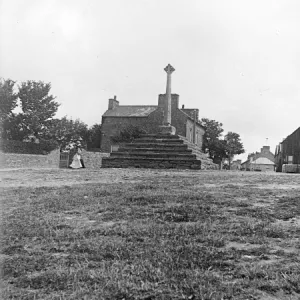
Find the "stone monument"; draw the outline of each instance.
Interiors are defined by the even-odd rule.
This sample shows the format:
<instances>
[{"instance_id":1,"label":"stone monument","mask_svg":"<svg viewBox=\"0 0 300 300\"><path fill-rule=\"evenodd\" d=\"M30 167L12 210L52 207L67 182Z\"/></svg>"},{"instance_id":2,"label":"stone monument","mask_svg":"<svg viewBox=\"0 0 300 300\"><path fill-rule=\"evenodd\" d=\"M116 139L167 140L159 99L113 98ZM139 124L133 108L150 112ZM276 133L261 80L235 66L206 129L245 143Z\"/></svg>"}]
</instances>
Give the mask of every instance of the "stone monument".
<instances>
[{"instance_id":1,"label":"stone monument","mask_svg":"<svg viewBox=\"0 0 300 300\"><path fill-rule=\"evenodd\" d=\"M163 69L167 72L167 77L166 96L163 111L164 111L164 115L163 124L160 128L160 133L164 134L175 135L176 129L176 128L171 125L171 75L175 70L169 63L166 68Z\"/></svg>"}]
</instances>

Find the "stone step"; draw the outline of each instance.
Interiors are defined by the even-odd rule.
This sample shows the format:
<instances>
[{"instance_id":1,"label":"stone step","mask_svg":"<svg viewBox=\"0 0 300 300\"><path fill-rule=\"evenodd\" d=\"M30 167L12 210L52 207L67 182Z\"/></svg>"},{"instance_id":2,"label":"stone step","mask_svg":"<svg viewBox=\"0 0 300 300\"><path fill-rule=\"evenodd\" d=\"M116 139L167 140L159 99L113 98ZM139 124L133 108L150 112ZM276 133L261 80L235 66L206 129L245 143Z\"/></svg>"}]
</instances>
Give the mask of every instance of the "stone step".
<instances>
[{"instance_id":1,"label":"stone step","mask_svg":"<svg viewBox=\"0 0 300 300\"><path fill-rule=\"evenodd\" d=\"M178 169L201 169L202 163L204 169L213 169L214 165L202 152L198 146L191 143L185 138L178 135L150 134L145 134L135 139L131 143L127 143L120 146L119 150L111 153L109 157L102 159L102 168L141 168L164 169L162 168L171 169L169 168Z\"/></svg>"},{"instance_id":2,"label":"stone step","mask_svg":"<svg viewBox=\"0 0 300 300\"><path fill-rule=\"evenodd\" d=\"M156 138L137 138L132 141L132 144L139 143L158 143L175 144L183 144L183 141L179 139L174 139Z\"/></svg>"},{"instance_id":3,"label":"stone step","mask_svg":"<svg viewBox=\"0 0 300 300\"><path fill-rule=\"evenodd\" d=\"M141 134L139 138L144 139L144 138L148 139L146 138L159 139L180 139L179 135L175 135L161 134Z\"/></svg>"},{"instance_id":4,"label":"stone step","mask_svg":"<svg viewBox=\"0 0 300 300\"><path fill-rule=\"evenodd\" d=\"M157 148L172 149L176 150L183 149L188 149L188 146L185 144L179 144L169 143L171 144L163 143L141 143L135 142L137 143L127 143L122 146L122 148Z\"/></svg>"},{"instance_id":5,"label":"stone step","mask_svg":"<svg viewBox=\"0 0 300 300\"><path fill-rule=\"evenodd\" d=\"M188 161L199 162L200 165L202 163L198 160L194 158L187 159L178 157L175 157L170 159L162 157L150 157L152 158L147 157L143 157L138 159L145 161L147 160L160 161L165 161L163 160L172 161ZM113 159L111 160L118 159L122 159L135 160L136 158L136 156L132 157L129 156L125 158L123 157L115 157L112 156L108 157L103 157L102 160L108 160Z\"/></svg>"},{"instance_id":6,"label":"stone step","mask_svg":"<svg viewBox=\"0 0 300 300\"><path fill-rule=\"evenodd\" d=\"M118 152L112 152L110 156L112 158L120 157L125 158L138 158L136 159L142 158L146 158L153 159L151 158L168 159L189 160L194 160L196 159L196 155L187 153L188 154L182 153L173 152L161 153L156 153L136 152L122 152L116 151Z\"/></svg>"},{"instance_id":7,"label":"stone step","mask_svg":"<svg viewBox=\"0 0 300 300\"><path fill-rule=\"evenodd\" d=\"M166 148L160 147L130 147L124 146L120 148L119 148L117 152L133 152L138 153L142 152L149 153L170 153L170 151L174 151L176 153L180 153L180 154L184 153L188 154L192 154L192 150L191 149L187 149L187 147L174 147L176 146L168 147L164 147Z\"/></svg>"},{"instance_id":8,"label":"stone step","mask_svg":"<svg viewBox=\"0 0 300 300\"><path fill-rule=\"evenodd\" d=\"M138 159L133 157L131 158L118 158L108 157L102 159L102 168L143 168L162 169L166 168L167 169L201 169L201 161L197 160L189 160L175 159L153 158L148 158L144 159L140 158Z\"/></svg>"}]
</instances>

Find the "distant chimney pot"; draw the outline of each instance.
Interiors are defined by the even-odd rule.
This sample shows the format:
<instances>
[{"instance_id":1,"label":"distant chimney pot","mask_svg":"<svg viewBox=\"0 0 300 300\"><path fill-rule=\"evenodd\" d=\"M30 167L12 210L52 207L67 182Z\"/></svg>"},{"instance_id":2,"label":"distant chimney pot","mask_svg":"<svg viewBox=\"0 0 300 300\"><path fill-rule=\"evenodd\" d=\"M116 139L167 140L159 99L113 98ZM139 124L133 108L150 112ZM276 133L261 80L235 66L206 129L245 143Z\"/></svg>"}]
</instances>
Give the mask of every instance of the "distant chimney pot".
<instances>
[{"instance_id":1,"label":"distant chimney pot","mask_svg":"<svg viewBox=\"0 0 300 300\"><path fill-rule=\"evenodd\" d=\"M185 105L184 107L184 103L182 106L182 109L184 109Z\"/></svg>"},{"instance_id":2,"label":"distant chimney pot","mask_svg":"<svg viewBox=\"0 0 300 300\"><path fill-rule=\"evenodd\" d=\"M116 100L117 96L115 94L114 99L115 100Z\"/></svg>"}]
</instances>

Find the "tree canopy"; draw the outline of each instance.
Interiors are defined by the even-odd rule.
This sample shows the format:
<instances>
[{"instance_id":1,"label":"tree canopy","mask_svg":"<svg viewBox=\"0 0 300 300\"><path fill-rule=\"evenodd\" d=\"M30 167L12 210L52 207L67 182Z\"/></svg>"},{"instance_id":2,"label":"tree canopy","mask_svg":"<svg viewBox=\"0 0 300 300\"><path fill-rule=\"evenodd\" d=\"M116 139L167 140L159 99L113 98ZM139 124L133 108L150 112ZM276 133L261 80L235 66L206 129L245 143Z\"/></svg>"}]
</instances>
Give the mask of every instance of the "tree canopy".
<instances>
[{"instance_id":1,"label":"tree canopy","mask_svg":"<svg viewBox=\"0 0 300 300\"><path fill-rule=\"evenodd\" d=\"M51 84L40 81L35 81L29 80L18 85L18 93L14 92L15 82L9 79L0 79L0 93L1 115L1 137L5 139L24 140L32 138L39 139L44 139L46 134L48 131L51 121L58 110L59 104L55 101L55 97L50 94ZM18 99L20 104L19 109L20 112L14 112L14 110L18 105Z\"/></svg>"},{"instance_id":2,"label":"tree canopy","mask_svg":"<svg viewBox=\"0 0 300 300\"><path fill-rule=\"evenodd\" d=\"M88 134L88 147L91 148L100 148L101 132L101 124L94 124L90 129L89 127Z\"/></svg>"},{"instance_id":3,"label":"tree canopy","mask_svg":"<svg viewBox=\"0 0 300 300\"><path fill-rule=\"evenodd\" d=\"M55 100L55 96L48 94L50 93L51 85L50 83L45 83L41 81L35 81L29 80L25 82L22 82L19 87L19 91L18 96L20 100L22 111L19 116L21 120L20 128L24 133L24 137L32 135L38 138L44 138L44 137L48 130L48 128L51 124L51 120L55 115L58 109L59 105Z\"/></svg>"},{"instance_id":4,"label":"tree canopy","mask_svg":"<svg viewBox=\"0 0 300 300\"><path fill-rule=\"evenodd\" d=\"M48 129L47 135L47 139L55 140L60 144L61 149L65 149L73 143L80 143L81 147L85 147L87 143L89 134L88 133L88 125L78 119L75 120L69 119L65 116L60 119L55 119L51 120L50 125Z\"/></svg>"},{"instance_id":5,"label":"tree canopy","mask_svg":"<svg viewBox=\"0 0 300 300\"><path fill-rule=\"evenodd\" d=\"M209 118L202 118L200 121L201 125L205 127L205 133L203 139L202 149L204 153L208 153L210 158L214 161L212 162L219 164L222 160L222 159L226 157L224 140L220 139L224 129L222 128L223 124L217 121L208 119Z\"/></svg>"},{"instance_id":6,"label":"tree canopy","mask_svg":"<svg viewBox=\"0 0 300 300\"><path fill-rule=\"evenodd\" d=\"M210 158L212 159L214 163L220 164L224 159L228 159L229 163L230 164L234 156L238 154L244 153L244 149L239 134L232 132L228 132L223 138L222 133L224 132L223 127L222 129L223 124L217 121L205 118L201 118L200 122L205 128L206 131L203 138L203 144L202 149L204 153L208 153Z\"/></svg>"},{"instance_id":7,"label":"tree canopy","mask_svg":"<svg viewBox=\"0 0 300 300\"><path fill-rule=\"evenodd\" d=\"M13 80L0 78L0 115L1 119L6 117L10 115L17 105L17 102L18 96L14 91L14 87L15 83Z\"/></svg>"},{"instance_id":8,"label":"tree canopy","mask_svg":"<svg viewBox=\"0 0 300 300\"><path fill-rule=\"evenodd\" d=\"M60 104L56 100L56 99L51 93L51 83L46 83L42 81L38 81L28 80L15 87L16 83L13 80L0 78L0 130L1 138L5 139L18 140L22 141L32 139L40 141L49 141L56 142L60 145L61 149L65 149L71 145L80 143L81 146L86 147L87 145L92 148L100 148L101 124L94 124L90 129L85 123L78 119L74 120L65 116L60 119L55 117ZM20 107L18 112L14 112L16 107Z\"/></svg>"},{"instance_id":9,"label":"tree canopy","mask_svg":"<svg viewBox=\"0 0 300 300\"><path fill-rule=\"evenodd\" d=\"M224 140L226 141L225 150L229 163L229 167L230 169L231 162L235 154L236 155L241 154L245 152L243 145L241 141L240 135L234 132L229 132L225 135Z\"/></svg>"},{"instance_id":10,"label":"tree canopy","mask_svg":"<svg viewBox=\"0 0 300 300\"><path fill-rule=\"evenodd\" d=\"M14 91L14 87L15 83L13 80L0 78L0 131L1 137L6 138L10 137L10 128L12 125L13 119L15 115L14 116L13 110L16 108L17 104L18 95Z\"/></svg>"}]
</instances>

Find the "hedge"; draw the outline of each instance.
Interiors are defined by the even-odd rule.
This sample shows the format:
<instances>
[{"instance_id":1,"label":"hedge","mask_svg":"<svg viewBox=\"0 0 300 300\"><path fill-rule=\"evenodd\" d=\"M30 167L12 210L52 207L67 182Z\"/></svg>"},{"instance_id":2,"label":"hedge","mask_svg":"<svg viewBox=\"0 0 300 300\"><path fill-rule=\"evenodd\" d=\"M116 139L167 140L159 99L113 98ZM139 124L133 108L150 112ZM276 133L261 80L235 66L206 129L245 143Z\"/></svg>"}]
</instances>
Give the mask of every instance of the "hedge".
<instances>
[{"instance_id":1,"label":"hedge","mask_svg":"<svg viewBox=\"0 0 300 300\"><path fill-rule=\"evenodd\" d=\"M5 153L10 153L31 154L41 154L46 155L52 151L53 150L58 148L59 147L57 142L53 141L42 141L39 143L25 142L13 140L0 140L0 150Z\"/></svg>"}]
</instances>

